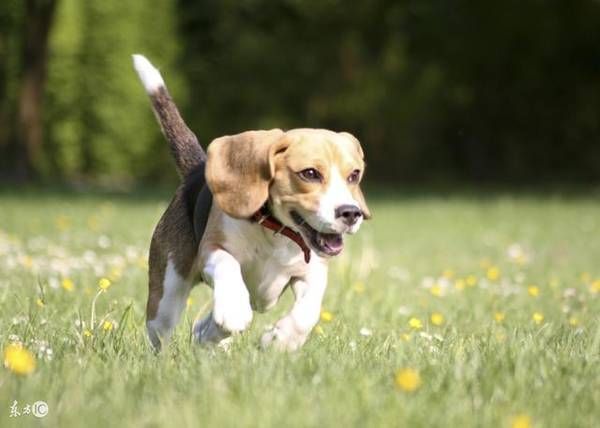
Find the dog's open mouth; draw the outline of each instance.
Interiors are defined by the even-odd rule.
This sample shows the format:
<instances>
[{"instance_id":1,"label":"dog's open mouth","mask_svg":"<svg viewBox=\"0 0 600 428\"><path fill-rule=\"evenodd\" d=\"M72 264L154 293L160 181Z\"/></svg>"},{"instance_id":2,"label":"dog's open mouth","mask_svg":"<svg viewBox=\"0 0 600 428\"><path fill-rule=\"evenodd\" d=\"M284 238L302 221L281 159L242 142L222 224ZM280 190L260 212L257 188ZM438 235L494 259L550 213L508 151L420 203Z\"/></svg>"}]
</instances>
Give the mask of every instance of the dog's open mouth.
<instances>
[{"instance_id":1,"label":"dog's open mouth","mask_svg":"<svg viewBox=\"0 0 600 428\"><path fill-rule=\"evenodd\" d=\"M343 238L341 234L333 233L326 233L320 232L313 228L305 221L301 215L294 211L291 211L290 214L293 220L299 228L307 244L314 250L322 255L335 256L339 254L343 249Z\"/></svg>"}]
</instances>

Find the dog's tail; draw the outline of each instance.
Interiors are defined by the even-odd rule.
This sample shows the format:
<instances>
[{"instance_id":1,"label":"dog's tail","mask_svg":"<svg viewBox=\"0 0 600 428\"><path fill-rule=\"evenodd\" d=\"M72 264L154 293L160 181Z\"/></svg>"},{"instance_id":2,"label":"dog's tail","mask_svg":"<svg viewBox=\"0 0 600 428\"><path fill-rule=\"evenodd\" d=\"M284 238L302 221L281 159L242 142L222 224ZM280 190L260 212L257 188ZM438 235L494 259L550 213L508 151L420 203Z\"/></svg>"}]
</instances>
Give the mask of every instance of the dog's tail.
<instances>
[{"instance_id":1,"label":"dog's tail","mask_svg":"<svg viewBox=\"0 0 600 428\"><path fill-rule=\"evenodd\" d=\"M191 172L196 171L206 160L206 154L200 145L196 136L188 127L182 118L166 87L163 79L159 71L142 55L134 54L133 59L134 67L143 85L151 100L154 111L164 135L168 141L172 153L174 157L179 175L183 178L187 177Z\"/></svg>"}]
</instances>

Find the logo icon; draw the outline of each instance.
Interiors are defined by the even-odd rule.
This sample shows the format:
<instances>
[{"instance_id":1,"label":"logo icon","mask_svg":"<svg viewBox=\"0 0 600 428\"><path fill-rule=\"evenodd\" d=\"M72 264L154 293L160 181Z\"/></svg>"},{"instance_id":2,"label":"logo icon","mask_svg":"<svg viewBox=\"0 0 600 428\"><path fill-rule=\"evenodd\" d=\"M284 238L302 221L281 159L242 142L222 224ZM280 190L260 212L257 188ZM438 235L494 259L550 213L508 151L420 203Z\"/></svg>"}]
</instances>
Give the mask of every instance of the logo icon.
<instances>
[{"instance_id":1,"label":"logo icon","mask_svg":"<svg viewBox=\"0 0 600 428\"><path fill-rule=\"evenodd\" d=\"M40 418L41 418L45 417L48 413L48 404L44 401L36 401L32 406L32 413L35 417Z\"/></svg>"}]
</instances>

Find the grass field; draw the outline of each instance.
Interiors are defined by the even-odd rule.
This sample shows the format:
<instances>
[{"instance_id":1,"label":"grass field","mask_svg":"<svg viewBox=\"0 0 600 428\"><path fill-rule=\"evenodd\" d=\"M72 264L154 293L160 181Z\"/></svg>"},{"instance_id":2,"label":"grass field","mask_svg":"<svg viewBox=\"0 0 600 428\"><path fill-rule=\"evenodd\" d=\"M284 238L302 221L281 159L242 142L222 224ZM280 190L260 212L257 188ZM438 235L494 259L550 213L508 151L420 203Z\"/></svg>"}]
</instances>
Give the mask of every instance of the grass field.
<instances>
[{"instance_id":1,"label":"grass field","mask_svg":"<svg viewBox=\"0 0 600 428\"><path fill-rule=\"evenodd\" d=\"M375 218L350 240L344 254L333 262L321 322L302 350L291 355L258 349L260 333L292 303L287 294L273 312L255 316L251 330L235 340L229 351L201 348L189 343L190 326L198 312L207 313L211 296L206 286L195 287L172 345L157 357L150 352L145 338L146 256L151 231L168 200L168 195L110 196L28 191L17 194L4 191L0 195L0 343L5 357L18 359L11 368L0 368L0 426L104 427L108 426L245 427L470 427L594 427L600 423L600 198L598 193L566 198L559 195L460 194L394 195L389 193L372 196L370 204ZM24 414L26 406L40 400L48 403L49 414L43 419ZM20 343L35 356L32 362L20 351L10 343ZM9 417L14 403L21 416Z\"/></svg>"}]
</instances>

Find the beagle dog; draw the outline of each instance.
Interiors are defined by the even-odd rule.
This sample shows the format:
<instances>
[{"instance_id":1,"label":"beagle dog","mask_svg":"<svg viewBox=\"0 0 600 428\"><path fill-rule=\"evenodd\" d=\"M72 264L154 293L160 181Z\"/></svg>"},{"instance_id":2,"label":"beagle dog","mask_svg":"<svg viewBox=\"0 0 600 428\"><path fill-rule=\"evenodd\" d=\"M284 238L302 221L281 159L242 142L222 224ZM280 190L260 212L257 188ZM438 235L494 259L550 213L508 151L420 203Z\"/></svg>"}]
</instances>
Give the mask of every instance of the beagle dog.
<instances>
[{"instance_id":1,"label":"beagle dog","mask_svg":"<svg viewBox=\"0 0 600 428\"><path fill-rule=\"evenodd\" d=\"M172 151L182 182L154 231L149 253L149 293L147 305L147 332L155 350L168 340L183 311L192 286L201 280L213 289L212 313L194 323L192 335L198 343L220 343L250 327L254 311L263 312L273 307L289 284L296 300L290 311L262 336L260 344L284 350L295 350L302 346L319 319L323 296L327 285L328 260L343 250L343 235L357 233L363 220L371 217L359 185L366 169L359 141L349 133L318 129L269 130L249 131L212 140L206 154L181 117L167 90L159 71L142 55L133 55L134 66L152 103L153 109Z\"/></svg>"}]
</instances>

